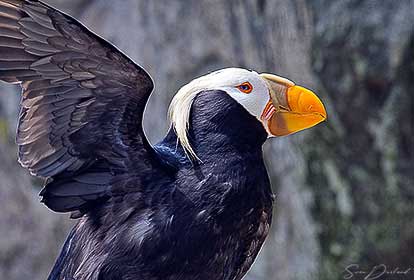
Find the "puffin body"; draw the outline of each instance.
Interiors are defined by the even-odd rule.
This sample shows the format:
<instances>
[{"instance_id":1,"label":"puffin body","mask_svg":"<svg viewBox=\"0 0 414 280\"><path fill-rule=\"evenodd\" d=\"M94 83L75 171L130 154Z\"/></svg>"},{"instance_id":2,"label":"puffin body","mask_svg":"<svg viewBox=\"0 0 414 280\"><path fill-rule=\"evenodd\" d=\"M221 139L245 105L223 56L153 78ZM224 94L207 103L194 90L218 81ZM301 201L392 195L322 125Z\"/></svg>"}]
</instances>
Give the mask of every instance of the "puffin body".
<instances>
[{"instance_id":1,"label":"puffin body","mask_svg":"<svg viewBox=\"0 0 414 280\"><path fill-rule=\"evenodd\" d=\"M93 279L194 279L196 274L198 279L241 279L254 260L268 232L271 220L272 208L272 194L266 170L263 163L261 147L267 136L262 126L237 103L221 91L208 91L198 95L193 105L191 123L197 123L197 130L190 124L194 148L203 147L199 152L203 163L194 165L186 156L181 147L176 150L177 137L171 129L166 138L154 148L168 171L162 177L158 171L148 175L147 180L131 180L128 184L133 189L140 188L141 192L134 192L117 198L111 197L102 207L96 208L81 218L69 238L52 275L51 279ZM219 105L234 113L240 121L239 126L229 130L227 125L234 122L223 110L210 110L212 103ZM249 129L250 133L246 133L244 129ZM201 137L202 131L207 137ZM222 159L217 163L217 156ZM233 141L236 145L230 145Z\"/></svg>"},{"instance_id":2,"label":"puffin body","mask_svg":"<svg viewBox=\"0 0 414 280\"><path fill-rule=\"evenodd\" d=\"M272 214L272 195L268 176L263 162L262 145L269 136L282 136L313 126L327 118L321 101L311 92L282 77L236 68L223 69L198 78L183 86L174 97L170 107L171 128L164 139L153 147L147 140L142 128L143 111L154 84L146 72L113 46L90 31L74 19L39 1L33 0L0 0L0 80L22 85L22 98L16 139L19 149L19 162L34 175L46 178L45 185L40 194L45 205L57 212L70 212L78 221L69 235L50 275L49 280L137 279L146 280L229 279L241 279L251 266L261 247L269 230Z\"/></svg>"}]
</instances>

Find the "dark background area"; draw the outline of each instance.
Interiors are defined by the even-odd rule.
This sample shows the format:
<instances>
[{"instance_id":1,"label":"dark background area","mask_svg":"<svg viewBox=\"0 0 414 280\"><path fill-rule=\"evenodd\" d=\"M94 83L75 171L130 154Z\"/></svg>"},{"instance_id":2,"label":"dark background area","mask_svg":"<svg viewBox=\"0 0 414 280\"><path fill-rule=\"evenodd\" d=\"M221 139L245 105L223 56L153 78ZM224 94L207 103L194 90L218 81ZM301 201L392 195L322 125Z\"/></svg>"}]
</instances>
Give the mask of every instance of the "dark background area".
<instances>
[{"instance_id":1,"label":"dark background area","mask_svg":"<svg viewBox=\"0 0 414 280\"><path fill-rule=\"evenodd\" d=\"M145 127L148 136L153 143L162 138L168 126L166 110L172 97L179 88L197 76L223 67L245 67L261 72L276 73L314 90L325 103L328 113L328 121L314 128L289 137L269 139L264 148L276 198L272 231L254 266L245 279L251 280L342 279L348 275L345 270L351 264L359 265L359 270L369 271L374 265L385 264L389 270L413 268L408 275L388 275L378 279L414 279L414 0L389 1L319 0L244 0L240 1L208 0L199 1L89 0L50 0L45 1L78 18L94 31L114 43L148 71L156 82L156 89L146 110ZM52 213L39 203L38 195L42 182L32 177L18 165L14 140L19 98L19 87L0 84L0 279L45 279L72 223L67 216ZM363 274L349 279L363 279Z\"/></svg>"}]
</instances>

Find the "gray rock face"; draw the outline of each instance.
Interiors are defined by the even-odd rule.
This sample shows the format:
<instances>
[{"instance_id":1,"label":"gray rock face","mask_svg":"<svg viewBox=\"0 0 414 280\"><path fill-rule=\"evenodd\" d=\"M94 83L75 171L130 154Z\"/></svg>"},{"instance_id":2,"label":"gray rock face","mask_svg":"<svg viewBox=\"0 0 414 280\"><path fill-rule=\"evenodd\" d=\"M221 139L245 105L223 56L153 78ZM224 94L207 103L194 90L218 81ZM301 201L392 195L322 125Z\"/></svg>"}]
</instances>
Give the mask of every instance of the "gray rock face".
<instances>
[{"instance_id":1,"label":"gray rock face","mask_svg":"<svg viewBox=\"0 0 414 280\"><path fill-rule=\"evenodd\" d=\"M308 169L307 180L314 190L315 198L314 217L320 225L319 239L322 250L322 279L332 279L340 274L348 264L357 263L366 268L376 264L385 264L389 267L409 267L413 256L412 219L414 209L411 201L413 193L414 149L412 138L414 134L413 85L414 43L414 1L360 1L307 1L314 12L315 33L313 37L312 66L319 80L319 90L329 98L328 108L330 117L327 127L322 127L320 132L306 153Z\"/></svg>"},{"instance_id":2,"label":"gray rock face","mask_svg":"<svg viewBox=\"0 0 414 280\"><path fill-rule=\"evenodd\" d=\"M326 103L329 117L328 122L308 131L285 138L271 139L264 147L269 171L277 197L272 231L258 259L246 279L341 279L346 266L352 262L365 266L381 263L403 267L413 257L412 216L414 149L412 138L414 134L414 46L414 1L384 1L266 0L222 1L218 0L188 1L157 1L125 0L116 2L108 0L78 1L49 0L48 2L79 18L90 28L112 42L150 72L156 83L156 89L146 110L145 127L149 138L154 142L161 138L168 127L167 109L174 92L198 75L224 67L245 67L261 72L278 73L316 91ZM69 224L67 218L50 213L38 201L31 185L39 186L40 182L31 180L25 171L18 167L12 142L19 98L14 88L0 85L0 225L0 274L9 279L45 279Z\"/></svg>"}]
</instances>

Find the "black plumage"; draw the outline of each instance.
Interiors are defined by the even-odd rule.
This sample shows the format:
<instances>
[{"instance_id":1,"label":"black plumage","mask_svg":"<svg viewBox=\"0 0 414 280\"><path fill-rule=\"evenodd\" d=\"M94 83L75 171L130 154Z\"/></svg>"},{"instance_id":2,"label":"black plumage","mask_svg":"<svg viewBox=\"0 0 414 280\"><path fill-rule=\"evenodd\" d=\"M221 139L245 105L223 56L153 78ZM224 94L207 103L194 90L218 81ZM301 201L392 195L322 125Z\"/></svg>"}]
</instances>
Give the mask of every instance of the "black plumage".
<instances>
[{"instance_id":1,"label":"black plumage","mask_svg":"<svg viewBox=\"0 0 414 280\"><path fill-rule=\"evenodd\" d=\"M163 141L153 147L148 142L142 130L142 115L147 100L153 88L153 83L147 73L110 44L89 31L74 19L38 1L32 0L0 0L0 80L21 84L23 89L17 136L20 163L35 175L48 178L41 195L45 204L57 212L72 212L79 220L68 237L49 279L140 279L145 280L154 279L241 279L253 262L268 232L272 211L272 193L262 157L262 146L268 135L260 122L223 91L205 91L198 94L193 103L190 117L189 138L201 161L190 161L178 143L176 133L171 129Z\"/></svg>"}]
</instances>

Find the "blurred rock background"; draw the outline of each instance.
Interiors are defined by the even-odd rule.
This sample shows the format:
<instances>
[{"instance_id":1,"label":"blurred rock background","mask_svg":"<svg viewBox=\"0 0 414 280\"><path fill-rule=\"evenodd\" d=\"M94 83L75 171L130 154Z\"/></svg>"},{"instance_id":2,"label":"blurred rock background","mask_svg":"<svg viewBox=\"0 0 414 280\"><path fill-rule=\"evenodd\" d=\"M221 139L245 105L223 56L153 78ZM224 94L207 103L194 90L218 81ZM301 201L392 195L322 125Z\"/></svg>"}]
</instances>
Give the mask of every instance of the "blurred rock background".
<instances>
[{"instance_id":1,"label":"blurred rock background","mask_svg":"<svg viewBox=\"0 0 414 280\"><path fill-rule=\"evenodd\" d=\"M48 0L47 2L78 18L94 31L114 43L148 71L156 82L156 89L147 109L145 122L147 135L154 143L162 137L168 126L166 114L168 104L177 89L197 76L216 69L234 66L250 68L260 72L278 73L312 89L321 96L328 110L328 122L310 130L286 138L270 139L264 148L276 198L272 232L246 280L345 279L347 265L356 264L367 271L376 264L384 264L390 269L397 267L402 269L414 266L414 54L414 0L390 0L244 0L240 1L208 0L197 1L161 0ZM18 87L0 84L0 280L45 279L72 223L67 216L52 213L39 203L37 195L42 182L29 176L17 163L14 136L19 100ZM409 275L388 275L378 279L414 279L414 271ZM364 279L361 275L349 279Z\"/></svg>"}]
</instances>

